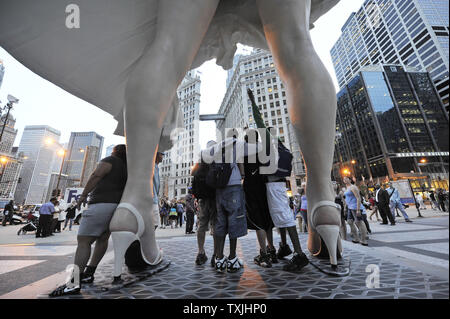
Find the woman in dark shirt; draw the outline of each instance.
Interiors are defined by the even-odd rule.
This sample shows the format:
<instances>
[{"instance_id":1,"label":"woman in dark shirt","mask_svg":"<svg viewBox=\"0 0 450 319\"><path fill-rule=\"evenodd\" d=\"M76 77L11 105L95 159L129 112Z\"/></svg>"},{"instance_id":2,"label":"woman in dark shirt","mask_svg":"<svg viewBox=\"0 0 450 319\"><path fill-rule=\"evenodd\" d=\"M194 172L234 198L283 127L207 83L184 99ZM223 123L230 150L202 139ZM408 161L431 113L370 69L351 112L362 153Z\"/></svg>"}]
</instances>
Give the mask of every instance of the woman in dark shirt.
<instances>
[{"instance_id":1,"label":"woman in dark shirt","mask_svg":"<svg viewBox=\"0 0 450 319\"><path fill-rule=\"evenodd\" d=\"M88 208L83 213L77 239L78 244L75 256L73 277L71 283L63 285L54 290L50 295L52 297L79 293L81 288L81 284L93 282L96 268L106 252L110 235L109 226L111 219L116 208L120 202L127 179L126 147L124 144L115 146L111 155L101 160L96 169L90 177L78 202L78 209L81 204L85 203L89 194ZM95 241L95 248L88 266L86 267L91 255L91 246Z\"/></svg>"}]
</instances>

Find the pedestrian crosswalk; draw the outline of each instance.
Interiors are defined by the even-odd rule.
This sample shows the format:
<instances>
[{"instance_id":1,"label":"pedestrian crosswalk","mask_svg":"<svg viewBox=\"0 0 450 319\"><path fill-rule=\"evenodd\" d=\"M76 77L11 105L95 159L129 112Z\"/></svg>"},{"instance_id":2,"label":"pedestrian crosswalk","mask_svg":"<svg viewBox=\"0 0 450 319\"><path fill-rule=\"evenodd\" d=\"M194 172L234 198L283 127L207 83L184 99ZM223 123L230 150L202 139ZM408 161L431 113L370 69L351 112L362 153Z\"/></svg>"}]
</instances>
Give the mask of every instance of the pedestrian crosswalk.
<instances>
[{"instance_id":1,"label":"pedestrian crosswalk","mask_svg":"<svg viewBox=\"0 0 450 319\"><path fill-rule=\"evenodd\" d=\"M41 263L45 261L46 260L2 260L0 263L0 275L3 274L21 269L27 267Z\"/></svg>"}]
</instances>

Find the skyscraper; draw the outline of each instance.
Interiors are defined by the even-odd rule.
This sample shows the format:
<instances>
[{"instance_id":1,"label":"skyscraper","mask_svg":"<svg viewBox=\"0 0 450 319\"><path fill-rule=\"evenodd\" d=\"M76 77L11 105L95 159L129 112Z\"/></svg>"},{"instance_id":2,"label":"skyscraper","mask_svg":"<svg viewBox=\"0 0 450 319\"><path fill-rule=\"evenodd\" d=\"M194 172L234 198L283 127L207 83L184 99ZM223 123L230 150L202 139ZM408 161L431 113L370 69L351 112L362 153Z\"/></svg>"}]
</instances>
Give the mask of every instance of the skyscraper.
<instances>
[{"instance_id":1,"label":"skyscraper","mask_svg":"<svg viewBox=\"0 0 450 319\"><path fill-rule=\"evenodd\" d=\"M167 151L160 166L161 193L171 199L175 198L179 199L185 197L191 184L192 178L190 175L192 167L196 158L200 151L199 131L200 90L201 86L200 73L196 70L192 70L188 72L177 90L180 106L183 116L184 129L178 137L176 145L169 151Z\"/></svg>"},{"instance_id":2,"label":"skyscraper","mask_svg":"<svg viewBox=\"0 0 450 319\"><path fill-rule=\"evenodd\" d=\"M48 126L42 126L34 125L25 127L19 146L18 153L22 153L24 161L20 177L22 182L18 184L14 197L17 204L33 204L42 203L45 199L52 170L58 151L62 148L59 144L60 135L59 131Z\"/></svg>"},{"instance_id":3,"label":"skyscraper","mask_svg":"<svg viewBox=\"0 0 450 319\"><path fill-rule=\"evenodd\" d=\"M0 143L0 155L1 159L0 166L0 201L8 201L14 198L14 194L19 180L19 175L21 171L23 160L18 153L13 151L13 146L17 133L17 129L15 129L15 120L11 113L10 113L7 120L4 114L1 119L1 125L5 124L5 128Z\"/></svg>"},{"instance_id":4,"label":"skyscraper","mask_svg":"<svg viewBox=\"0 0 450 319\"><path fill-rule=\"evenodd\" d=\"M3 80L3 79L5 72L5 68L3 64L3 62L0 58L0 88L1 88Z\"/></svg>"},{"instance_id":5,"label":"skyscraper","mask_svg":"<svg viewBox=\"0 0 450 319\"><path fill-rule=\"evenodd\" d=\"M259 49L254 49L249 55L241 55L238 60L234 62L233 73L229 73L227 90L218 113L225 115L225 120L216 120L217 130L223 135L228 128L256 128L256 124L254 121L251 102L247 94L247 89L251 89L254 93L255 99L265 123L266 127L270 127L274 128L282 142L290 149L294 156L293 165L294 175L300 179L305 177L305 170L299 146L295 136L295 133L290 122L287 106L286 91L276 71L272 56L269 52Z\"/></svg>"},{"instance_id":6,"label":"skyscraper","mask_svg":"<svg viewBox=\"0 0 450 319\"><path fill-rule=\"evenodd\" d=\"M379 65L363 67L338 94L337 125L336 144L333 171L334 179L340 179L346 175L352 175L359 179L389 178L390 179L403 177L412 172L419 174L424 173L431 177L431 184L448 179L449 149L448 139L449 129L448 116L434 88L429 74L410 67L405 68L400 65Z\"/></svg>"},{"instance_id":7,"label":"skyscraper","mask_svg":"<svg viewBox=\"0 0 450 319\"><path fill-rule=\"evenodd\" d=\"M0 124L0 131L2 128L4 124L5 126L0 142L0 153L8 154L11 153L15 139L17 135L17 129L14 128L15 126L16 121L10 112L7 120L6 118L6 114L2 116L1 115Z\"/></svg>"},{"instance_id":8,"label":"skyscraper","mask_svg":"<svg viewBox=\"0 0 450 319\"><path fill-rule=\"evenodd\" d=\"M94 146L101 150L103 149L103 144L104 138L95 132L72 132L67 148L67 152L63 168L63 174L67 175L72 182L70 186L79 186L81 182L83 170L83 166L85 165L85 160L87 147ZM101 153L97 152L95 157L90 157L88 158L96 164L100 159Z\"/></svg>"},{"instance_id":9,"label":"skyscraper","mask_svg":"<svg viewBox=\"0 0 450 319\"><path fill-rule=\"evenodd\" d=\"M107 157L111 155L114 147L116 145L112 144L114 145L110 145L106 148L106 152L105 157Z\"/></svg>"},{"instance_id":10,"label":"skyscraper","mask_svg":"<svg viewBox=\"0 0 450 319\"><path fill-rule=\"evenodd\" d=\"M95 146L87 146L85 152L84 161L82 170L80 186L85 187L88 180L91 175L95 169L97 165L101 150L99 147Z\"/></svg>"},{"instance_id":11,"label":"skyscraper","mask_svg":"<svg viewBox=\"0 0 450 319\"><path fill-rule=\"evenodd\" d=\"M352 14L342 28L342 34L331 50L331 54L340 88L342 88L351 81L363 66L379 64L397 64L415 67L424 72L429 72L443 104L448 108L449 88L449 0L366 0L358 12Z\"/></svg>"}]
</instances>

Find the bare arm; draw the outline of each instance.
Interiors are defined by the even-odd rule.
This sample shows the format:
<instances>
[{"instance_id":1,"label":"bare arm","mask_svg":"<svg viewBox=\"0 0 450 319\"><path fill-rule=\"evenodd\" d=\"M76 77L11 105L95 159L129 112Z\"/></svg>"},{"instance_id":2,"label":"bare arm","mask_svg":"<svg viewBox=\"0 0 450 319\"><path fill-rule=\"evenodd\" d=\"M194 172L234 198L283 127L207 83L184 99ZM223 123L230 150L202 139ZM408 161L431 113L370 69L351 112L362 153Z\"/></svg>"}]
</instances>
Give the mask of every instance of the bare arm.
<instances>
[{"instance_id":1,"label":"bare arm","mask_svg":"<svg viewBox=\"0 0 450 319\"><path fill-rule=\"evenodd\" d=\"M354 184L351 188L351 190L353 193L357 200L357 208L356 213L359 217L361 214L361 209L360 211L361 203L361 199L360 194L358 189Z\"/></svg>"},{"instance_id":2,"label":"bare arm","mask_svg":"<svg viewBox=\"0 0 450 319\"><path fill-rule=\"evenodd\" d=\"M112 168L112 164L104 162L100 162L97 166L95 170L91 175L84 189L82 194L79 199L77 204L77 208L80 209L81 205L81 204L85 202L89 193L97 186L98 182L102 179L110 172Z\"/></svg>"}]
</instances>

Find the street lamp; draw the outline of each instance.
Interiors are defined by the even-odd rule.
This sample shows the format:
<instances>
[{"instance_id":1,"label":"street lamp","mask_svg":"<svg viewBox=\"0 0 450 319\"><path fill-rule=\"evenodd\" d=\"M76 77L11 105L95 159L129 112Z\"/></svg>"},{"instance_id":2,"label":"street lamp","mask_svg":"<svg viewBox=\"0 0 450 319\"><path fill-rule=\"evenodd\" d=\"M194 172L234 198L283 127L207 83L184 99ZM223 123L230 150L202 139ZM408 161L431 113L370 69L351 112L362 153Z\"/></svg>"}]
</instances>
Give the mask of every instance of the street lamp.
<instances>
[{"instance_id":1,"label":"street lamp","mask_svg":"<svg viewBox=\"0 0 450 319\"><path fill-rule=\"evenodd\" d=\"M342 174L345 176L349 176L350 174L350 170L347 168L343 168L342 170Z\"/></svg>"},{"instance_id":2,"label":"street lamp","mask_svg":"<svg viewBox=\"0 0 450 319\"><path fill-rule=\"evenodd\" d=\"M3 108L8 110L4 121L0 135L0 142L1 142L5 127L8 120L10 111L13 107L13 105L18 103L19 101L20 100L11 95L8 95L7 97L8 101L7 105ZM3 111L2 109L1 111Z\"/></svg>"},{"instance_id":3,"label":"street lamp","mask_svg":"<svg viewBox=\"0 0 450 319\"><path fill-rule=\"evenodd\" d=\"M57 154L63 157L62 160L62 161L59 174L58 177L56 188L56 195L59 191L59 186L60 180L62 173L64 163L66 154L66 150L64 149L60 149Z\"/></svg>"}]
</instances>

